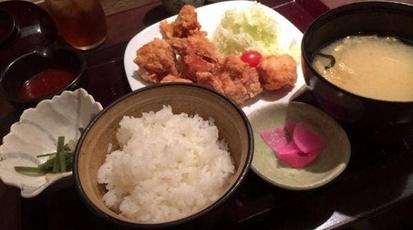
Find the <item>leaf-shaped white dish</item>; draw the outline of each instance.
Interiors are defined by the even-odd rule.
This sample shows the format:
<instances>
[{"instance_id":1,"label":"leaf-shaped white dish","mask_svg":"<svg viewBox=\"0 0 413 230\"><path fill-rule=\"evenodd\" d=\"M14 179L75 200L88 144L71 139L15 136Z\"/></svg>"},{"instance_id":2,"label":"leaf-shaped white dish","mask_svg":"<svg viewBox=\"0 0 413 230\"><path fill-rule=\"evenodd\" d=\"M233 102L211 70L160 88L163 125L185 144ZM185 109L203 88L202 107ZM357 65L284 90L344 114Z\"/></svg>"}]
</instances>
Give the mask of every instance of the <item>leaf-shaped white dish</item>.
<instances>
[{"instance_id":1,"label":"leaf-shaped white dish","mask_svg":"<svg viewBox=\"0 0 413 230\"><path fill-rule=\"evenodd\" d=\"M45 100L41 102L34 108L26 109L22 114L19 120L11 126L10 131L3 139L3 143L0 147L0 179L6 184L21 188L21 196L27 198L33 197L39 194L45 189L60 179L71 176L72 172L63 173L43 176L30 176L17 173L14 169L15 166L36 166L47 160L45 157L41 158L35 157L39 155L56 151L57 140L58 136L64 136L66 141L71 140L77 141L81 134L78 128L86 128L93 116L97 114L103 109L100 103L95 101L93 97L87 93L85 89L78 89L74 91L65 91L60 95L56 96L49 100Z\"/></svg>"}]
</instances>

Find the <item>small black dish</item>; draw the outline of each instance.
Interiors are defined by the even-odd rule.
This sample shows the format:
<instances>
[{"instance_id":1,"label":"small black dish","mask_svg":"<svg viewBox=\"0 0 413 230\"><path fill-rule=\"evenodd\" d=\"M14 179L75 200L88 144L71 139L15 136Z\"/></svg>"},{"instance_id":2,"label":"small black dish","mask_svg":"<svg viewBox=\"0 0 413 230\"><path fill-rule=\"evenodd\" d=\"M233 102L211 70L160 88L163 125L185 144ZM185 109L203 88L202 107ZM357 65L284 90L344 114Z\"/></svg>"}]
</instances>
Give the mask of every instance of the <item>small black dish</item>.
<instances>
[{"instance_id":1,"label":"small black dish","mask_svg":"<svg viewBox=\"0 0 413 230\"><path fill-rule=\"evenodd\" d=\"M12 15L8 12L0 9L0 47L5 45L11 41L13 39L17 32L16 22Z\"/></svg>"},{"instance_id":2,"label":"small black dish","mask_svg":"<svg viewBox=\"0 0 413 230\"><path fill-rule=\"evenodd\" d=\"M324 46L338 39L351 35L357 35L361 34L365 35L374 34L386 36L395 36L403 40L413 42L413 6L401 3L372 1L348 4L330 10L320 16L314 20L304 33L302 41L302 66L305 80L307 85L320 107L351 130L369 133L375 135L384 133L388 136L398 135L403 136L413 133L413 101L390 101L380 100L359 96L342 89L331 83L321 76L312 66L312 61L315 54Z\"/></svg>"},{"instance_id":3,"label":"small black dish","mask_svg":"<svg viewBox=\"0 0 413 230\"><path fill-rule=\"evenodd\" d=\"M50 47L36 50L21 56L8 65L0 74L0 94L9 101L12 105L22 109L29 107L33 107L39 102L44 99L49 99L65 90L72 90L78 87L80 81L85 72L86 62L82 55L72 48L56 46L52 46ZM71 75L70 78L64 78L67 80L57 79L58 78L62 78L62 74L51 74L51 77L43 78L40 85L33 85L27 89L31 97L22 97L21 95L22 89L29 79L41 72L49 69L56 70L60 70ZM33 92L37 91L40 90L44 93L36 95ZM55 90L48 92L47 89L48 85Z\"/></svg>"},{"instance_id":4,"label":"small black dish","mask_svg":"<svg viewBox=\"0 0 413 230\"><path fill-rule=\"evenodd\" d=\"M15 59L24 54L31 52L39 47L46 47L58 43L63 44L62 39L59 37L58 32L53 20L45 10L33 3L26 1L5 1L0 3L0 71L8 65Z\"/></svg>"}]
</instances>

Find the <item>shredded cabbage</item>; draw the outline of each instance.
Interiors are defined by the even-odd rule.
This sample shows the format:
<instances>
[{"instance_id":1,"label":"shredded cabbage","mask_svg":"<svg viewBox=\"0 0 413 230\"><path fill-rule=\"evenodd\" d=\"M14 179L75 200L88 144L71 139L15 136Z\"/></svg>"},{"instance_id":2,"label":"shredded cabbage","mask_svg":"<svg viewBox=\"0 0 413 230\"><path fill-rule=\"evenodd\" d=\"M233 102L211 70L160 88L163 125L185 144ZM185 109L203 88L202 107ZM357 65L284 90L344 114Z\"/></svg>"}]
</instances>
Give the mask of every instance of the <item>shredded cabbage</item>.
<instances>
[{"instance_id":1,"label":"shredded cabbage","mask_svg":"<svg viewBox=\"0 0 413 230\"><path fill-rule=\"evenodd\" d=\"M236 9L227 10L217 28L212 35L212 40L217 47L219 52L223 54L239 54L248 49L252 49L260 52L263 54L270 54L279 53L279 48L277 43L278 27L274 19L267 14L259 5L256 1L255 4L242 10Z\"/></svg>"}]
</instances>

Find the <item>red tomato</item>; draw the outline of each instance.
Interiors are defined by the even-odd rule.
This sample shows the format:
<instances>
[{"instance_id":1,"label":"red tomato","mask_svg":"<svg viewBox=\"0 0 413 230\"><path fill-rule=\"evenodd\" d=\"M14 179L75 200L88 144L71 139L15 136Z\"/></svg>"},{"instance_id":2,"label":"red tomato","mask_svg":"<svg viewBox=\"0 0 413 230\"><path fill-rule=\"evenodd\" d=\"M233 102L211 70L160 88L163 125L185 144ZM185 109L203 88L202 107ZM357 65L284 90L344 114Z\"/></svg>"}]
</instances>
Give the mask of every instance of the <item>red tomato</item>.
<instances>
[{"instance_id":1,"label":"red tomato","mask_svg":"<svg viewBox=\"0 0 413 230\"><path fill-rule=\"evenodd\" d=\"M240 57L241 60L246 63L251 67L256 67L259 63L261 59L262 55L257 51L253 50L247 50L243 52Z\"/></svg>"}]
</instances>

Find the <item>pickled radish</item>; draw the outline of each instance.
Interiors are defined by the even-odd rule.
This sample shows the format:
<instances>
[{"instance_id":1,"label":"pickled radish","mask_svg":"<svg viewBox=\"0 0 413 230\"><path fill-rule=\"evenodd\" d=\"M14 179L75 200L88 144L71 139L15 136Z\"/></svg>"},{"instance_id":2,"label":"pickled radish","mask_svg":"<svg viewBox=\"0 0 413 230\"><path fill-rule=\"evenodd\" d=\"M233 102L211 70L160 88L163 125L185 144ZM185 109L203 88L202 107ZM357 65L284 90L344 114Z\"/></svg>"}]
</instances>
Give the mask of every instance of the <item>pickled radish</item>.
<instances>
[{"instance_id":1,"label":"pickled radish","mask_svg":"<svg viewBox=\"0 0 413 230\"><path fill-rule=\"evenodd\" d=\"M276 157L280 160L295 168L300 168L305 166L314 161L318 156L320 151L325 145L325 141L322 136L312 129L306 126L301 122L297 122L290 120L286 120L284 126L285 127L277 127L268 129L264 129L260 131L261 136L264 141L273 151Z\"/></svg>"},{"instance_id":2,"label":"pickled radish","mask_svg":"<svg viewBox=\"0 0 413 230\"><path fill-rule=\"evenodd\" d=\"M317 150L312 152L306 153L302 153L295 143L292 141L286 145L280 147L278 152L275 152L276 157L280 160L295 168L299 168L303 167L307 165L316 159L319 154Z\"/></svg>"},{"instance_id":3,"label":"pickled radish","mask_svg":"<svg viewBox=\"0 0 413 230\"><path fill-rule=\"evenodd\" d=\"M277 156L279 156L281 155L285 157L297 154L300 154L301 151L300 150L297 146L293 141L291 141L288 143L278 145L275 149L277 150L275 152Z\"/></svg>"},{"instance_id":4,"label":"pickled radish","mask_svg":"<svg viewBox=\"0 0 413 230\"><path fill-rule=\"evenodd\" d=\"M287 135L287 139L289 142L292 138L295 127L297 123L298 122L296 122L292 120L289 119L285 121L284 128L285 131L288 136Z\"/></svg>"},{"instance_id":5,"label":"pickled radish","mask_svg":"<svg viewBox=\"0 0 413 230\"><path fill-rule=\"evenodd\" d=\"M319 134L310 128L299 122L295 126L292 138L295 143L300 150L305 153L313 152L315 150L319 149L325 145L324 140Z\"/></svg>"},{"instance_id":6,"label":"pickled radish","mask_svg":"<svg viewBox=\"0 0 413 230\"><path fill-rule=\"evenodd\" d=\"M265 129L261 130L260 133L261 136L264 141L271 147L273 151L277 151L277 149L279 146L287 144L287 140L285 135L283 129L279 127L274 127L276 128Z\"/></svg>"}]
</instances>

